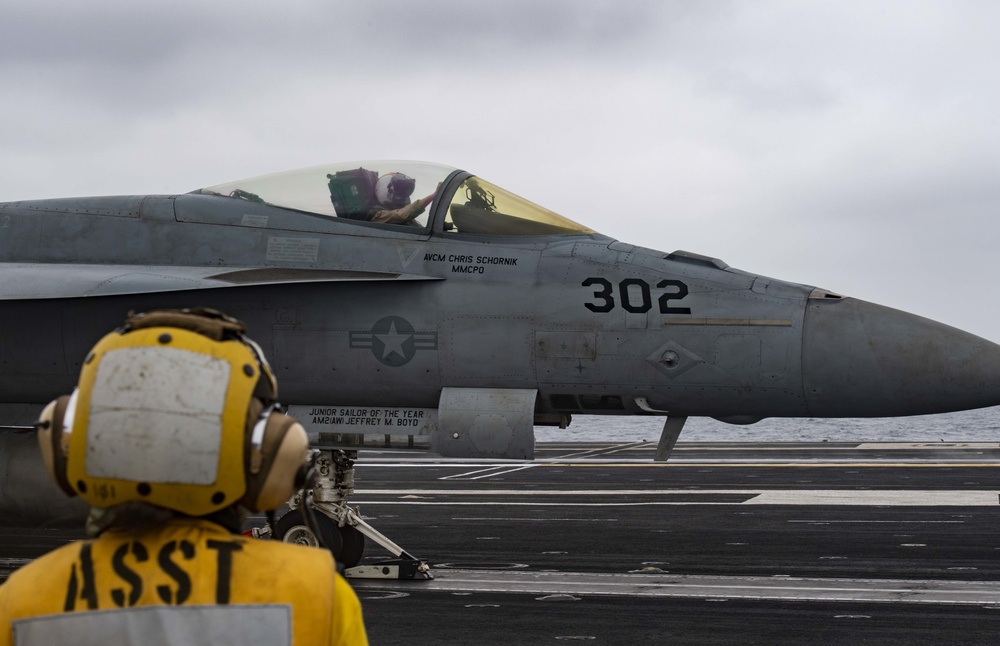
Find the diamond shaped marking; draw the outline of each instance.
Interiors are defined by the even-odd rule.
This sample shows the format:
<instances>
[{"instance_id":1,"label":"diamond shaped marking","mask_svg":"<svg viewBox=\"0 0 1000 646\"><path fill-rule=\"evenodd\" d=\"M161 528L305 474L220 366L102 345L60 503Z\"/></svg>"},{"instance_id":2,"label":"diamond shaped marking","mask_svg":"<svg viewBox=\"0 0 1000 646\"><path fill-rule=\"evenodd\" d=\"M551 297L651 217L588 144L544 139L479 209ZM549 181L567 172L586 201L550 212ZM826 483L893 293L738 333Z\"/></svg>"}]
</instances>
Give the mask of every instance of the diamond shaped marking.
<instances>
[{"instance_id":1,"label":"diamond shaped marking","mask_svg":"<svg viewBox=\"0 0 1000 646\"><path fill-rule=\"evenodd\" d=\"M704 359L675 342L670 340L647 357L646 361L663 374L672 379L686 372L692 368L707 363Z\"/></svg>"}]
</instances>

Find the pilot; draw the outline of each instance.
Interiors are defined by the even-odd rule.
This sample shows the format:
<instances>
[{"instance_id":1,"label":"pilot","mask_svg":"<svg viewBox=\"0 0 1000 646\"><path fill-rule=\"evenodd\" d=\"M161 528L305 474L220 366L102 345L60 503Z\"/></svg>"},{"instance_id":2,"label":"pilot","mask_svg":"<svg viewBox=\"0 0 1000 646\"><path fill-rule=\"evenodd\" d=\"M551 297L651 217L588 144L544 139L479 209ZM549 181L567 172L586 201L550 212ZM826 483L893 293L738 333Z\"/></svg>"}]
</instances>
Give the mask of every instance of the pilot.
<instances>
[{"instance_id":1,"label":"pilot","mask_svg":"<svg viewBox=\"0 0 1000 646\"><path fill-rule=\"evenodd\" d=\"M423 213L435 197L434 193L411 203L410 199L415 187L415 180L402 173L395 172L382 175L376 182L375 189L376 210L371 214L370 222L397 224L408 223Z\"/></svg>"},{"instance_id":2,"label":"pilot","mask_svg":"<svg viewBox=\"0 0 1000 646\"><path fill-rule=\"evenodd\" d=\"M38 436L46 468L65 493L81 496L91 507L86 527L91 539L65 545L16 571L0 589L0 644L146 644L151 640L159 644L368 644L358 598L338 572L328 550L250 538L239 533L247 511L268 511L282 505L306 478L308 439L301 425L278 409L276 380L258 346L246 336L243 323L212 310L167 310L130 315L123 326L104 337L86 357L75 392L52 401L39 416Z\"/></svg>"}]
</instances>

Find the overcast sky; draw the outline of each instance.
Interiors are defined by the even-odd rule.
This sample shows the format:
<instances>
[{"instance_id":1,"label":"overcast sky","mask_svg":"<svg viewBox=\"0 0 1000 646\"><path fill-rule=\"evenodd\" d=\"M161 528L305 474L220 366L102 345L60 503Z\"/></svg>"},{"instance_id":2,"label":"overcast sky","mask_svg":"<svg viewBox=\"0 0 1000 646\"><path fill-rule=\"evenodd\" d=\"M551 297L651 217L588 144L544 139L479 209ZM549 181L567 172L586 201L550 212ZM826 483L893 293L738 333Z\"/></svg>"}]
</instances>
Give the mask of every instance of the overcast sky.
<instances>
[{"instance_id":1,"label":"overcast sky","mask_svg":"<svg viewBox=\"0 0 1000 646\"><path fill-rule=\"evenodd\" d=\"M1000 240L1000 76L1000 4L984 1L609 1L329 0L173 2L4 0L0 31L0 200L81 195L175 193L245 177L335 161L393 158L427 160L457 166L620 240L668 251L684 249L720 258L740 269L808 284L915 312L1000 342L1000 295L996 249Z\"/></svg>"}]
</instances>

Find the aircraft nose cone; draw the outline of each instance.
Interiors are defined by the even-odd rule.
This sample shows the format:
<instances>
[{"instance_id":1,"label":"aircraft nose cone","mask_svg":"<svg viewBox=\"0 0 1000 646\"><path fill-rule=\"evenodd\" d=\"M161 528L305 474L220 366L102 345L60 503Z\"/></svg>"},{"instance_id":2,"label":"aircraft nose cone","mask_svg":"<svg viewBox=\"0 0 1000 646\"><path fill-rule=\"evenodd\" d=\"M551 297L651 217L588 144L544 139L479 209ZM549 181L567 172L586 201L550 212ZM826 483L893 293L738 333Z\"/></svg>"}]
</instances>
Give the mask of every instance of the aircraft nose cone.
<instances>
[{"instance_id":1,"label":"aircraft nose cone","mask_svg":"<svg viewBox=\"0 0 1000 646\"><path fill-rule=\"evenodd\" d=\"M807 304L803 335L802 361L804 394L809 415L830 417L897 416L937 413L1000 405L1000 345L938 322L875 304L849 298L837 299L811 299Z\"/></svg>"}]
</instances>

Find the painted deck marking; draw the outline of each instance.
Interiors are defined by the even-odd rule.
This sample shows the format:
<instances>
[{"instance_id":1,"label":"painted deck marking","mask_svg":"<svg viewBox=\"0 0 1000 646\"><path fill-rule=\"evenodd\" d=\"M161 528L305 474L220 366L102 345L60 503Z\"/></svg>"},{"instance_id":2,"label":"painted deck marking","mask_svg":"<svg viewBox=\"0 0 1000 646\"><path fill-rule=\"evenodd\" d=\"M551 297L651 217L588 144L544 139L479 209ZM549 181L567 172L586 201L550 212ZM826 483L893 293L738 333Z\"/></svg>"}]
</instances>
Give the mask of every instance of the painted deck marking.
<instances>
[{"instance_id":1,"label":"painted deck marking","mask_svg":"<svg viewBox=\"0 0 1000 646\"><path fill-rule=\"evenodd\" d=\"M481 505L609 506L718 505L853 506L933 507L940 506L971 507L997 506L999 493L995 490L813 490L791 489L768 490L752 489L641 489L543 490L526 489L387 489L358 491L357 495L368 504ZM513 501L471 501L470 497L506 497L510 497ZM591 498L600 497L603 502L557 502L568 498ZM400 496L410 495L434 497L423 501L397 500ZM634 501L637 496L645 499L641 501ZM553 501L541 501L550 497ZM517 503L513 500L529 500ZM385 500L386 495L394 499Z\"/></svg>"},{"instance_id":2,"label":"painted deck marking","mask_svg":"<svg viewBox=\"0 0 1000 646\"><path fill-rule=\"evenodd\" d=\"M416 586L390 581L357 581L356 588L403 589L414 592L435 591L527 594L572 594L577 596L670 597L785 600L829 602L892 602L961 605L1000 605L1000 581L966 581L769 577L652 574L598 574L567 572L544 572L447 569L435 569L435 579Z\"/></svg>"}]
</instances>

